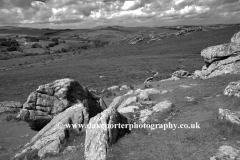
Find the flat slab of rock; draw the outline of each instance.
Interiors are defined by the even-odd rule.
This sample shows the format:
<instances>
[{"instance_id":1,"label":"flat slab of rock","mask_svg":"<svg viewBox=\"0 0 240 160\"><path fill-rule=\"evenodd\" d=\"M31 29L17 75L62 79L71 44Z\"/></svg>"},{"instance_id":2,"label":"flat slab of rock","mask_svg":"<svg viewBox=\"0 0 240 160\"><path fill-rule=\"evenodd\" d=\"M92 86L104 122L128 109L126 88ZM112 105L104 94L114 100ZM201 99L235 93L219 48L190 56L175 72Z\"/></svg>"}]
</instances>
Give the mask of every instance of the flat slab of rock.
<instances>
[{"instance_id":1,"label":"flat slab of rock","mask_svg":"<svg viewBox=\"0 0 240 160\"><path fill-rule=\"evenodd\" d=\"M94 107L96 111L94 112L98 113L105 108L104 103L100 102L100 98L96 97L85 88L81 86L78 82L72 79L67 78L63 79L57 80L51 83L39 86L37 90L31 93L28 98L26 103L23 105L23 109L22 109L17 117L28 122L29 122L31 128L38 131L44 127L53 117L62 112L74 104L79 102L79 101L88 106L100 106L98 107ZM89 112L93 113L94 111Z\"/></svg>"},{"instance_id":2,"label":"flat slab of rock","mask_svg":"<svg viewBox=\"0 0 240 160\"><path fill-rule=\"evenodd\" d=\"M77 124L87 124L89 120L89 116L88 109L84 107L82 103L79 103L67 109L53 118L50 123L49 123L40 131L32 138L30 142L26 144L20 152L16 154L14 159L20 159L29 158L29 156L34 156L31 154L35 154L36 157L43 158L49 155L54 155L59 154L63 146L66 142L70 134L70 132L78 132L82 129L80 128L70 128L66 127L66 125Z\"/></svg>"}]
</instances>

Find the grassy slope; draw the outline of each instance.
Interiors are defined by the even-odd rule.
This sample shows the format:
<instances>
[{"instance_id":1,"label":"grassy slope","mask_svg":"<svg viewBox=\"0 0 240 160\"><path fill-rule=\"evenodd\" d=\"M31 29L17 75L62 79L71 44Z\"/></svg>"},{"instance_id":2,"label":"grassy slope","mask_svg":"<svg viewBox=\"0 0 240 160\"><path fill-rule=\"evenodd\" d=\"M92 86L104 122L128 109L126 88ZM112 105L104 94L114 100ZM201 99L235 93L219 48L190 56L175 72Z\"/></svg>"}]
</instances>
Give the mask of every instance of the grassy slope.
<instances>
[{"instance_id":1,"label":"grassy slope","mask_svg":"<svg viewBox=\"0 0 240 160\"><path fill-rule=\"evenodd\" d=\"M234 147L238 146L237 142L240 138L239 134L240 130L225 124L220 123L217 117L218 109L221 108L233 110L238 110L238 105L240 102L239 98L229 97L222 95L223 91L229 82L239 80L240 75L227 75L225 76L219 77L203 81L201 80L181 80L177 82L161 83L160 87L154 86L157 88L170 90L174 89L172 92L157 98L162 99L168 99L173 103L178 111L177 115L172 119L170 121L175 124L193 124L197 122L200 124L201 129L186 129L168 130L164 131L163 129L149 130L141 130L135 129L131 134L126 136L115 145L111 149L108 160L121 160L125 159L132 160L190 160L194 159L205 160L213 156L219 147L226 144ZM177 86L181 84L198 84L188 89L184 89ZM186 101L185 96L191 96L195 97L195 100L191 102Z\"/></svg>"},{"instance_id":2,"label":"grassy slope","mask_svg":"<svg viewBox=\"0 0 240 160\"><path fill-rule=\"evenodd\" d=\"M70 55L66 55L61 58L61 61L57 61L55 57L56 63L51 63L40 67L38 66L25 69L21 69L5 71L0 72L0 77L1 81L0 86L0 101L9 100L17 100L23 102L25 101L28 95L40 85L61 78L68 77L76 79L83 85L101 89L108 86L119 84L138 84L143 82L148 77L153 75L148 71L158 71L160 75L159 79L166 78L175 70L182 69L193 71L201 68L204 64L202 59L200 56L200 51L206 47L228 42L234 33L240 30L240 27L233 27L224 29L214 30L207 32L200 32L179 37L172 38L148 44L142 42L136 45L127 45L123 46L122 44L105 47L105 48L89 50L85 51L80 54ZM16 62L25 60L24 59L19 59L11 60L12 64L16 60ZM99 79L100 74L108 78Z\"/></svg>"},{"instance_id":3,"label":"grassy slope","mask_svg":"<svg viewBox=\"0 0 240 160\"><path fill-rule=\"evenodd\" d=\"M178 69L185 69L191 71L202 68L203 62L199 52L206 47L228 42L234 33L240 30L239 26L218 30L213 30L209 32L201 32L151 43L150 44L140 43L136 45L128 45L124 47L120 45L109 46L105 48L86 51L78 55L63 55L60 60L57 55L54 61L45 65L39 65L43 57L48 61L47 56L31 57L24 59L15 59L11 60L11 64L23 63L25 61L30 61L33 67L24 69L24 68L0 72L0 101L11 100L25 101L28 95L40 85L60 78L69 77L76 79L83 85L101 89L116 84L138 84L143 82L147 77L153 75L148 71L159 71L160 75L159 79L166 78L174 71ZM229 82L239 80L240 76L236 75L219 77L204 81L198 80L182 80L176 83L165 83L155 87L171 90L173 88L173 92L157 98L163 99L166 98L174 103L179 112L172 120L173 123L191 123L200 122L202 130L187 130L167 131L157 130L153 131L141 130L136 130L131 134L126 136L113 146L109 155L109 160L116 159L162 159L167 160L190 159L206 159L213 155L216 150L221 144L228 143L236 146L236 140L240 138L238 134L232 135L231 129L226 129L226 126L219 124L216 120L217 109L221 107L236 110L239 103L239 99L222 96L216 98L216 95L222 94L223 90ZM5 159L17 151L18 145L26 143L35 133L30 131L24 124L20 124L13 122L1 122L1 138L0 144L7 150L0 150L0 155ZM66 155L61 158L78 159L83 156L83 148L76 153ZM189 89L179 89L178 84L184 84L195 83L198 85ZM196 97L195 102L188 102L183 98L186 96L192 96ZM83 137L76 140L73 144L81 143L85 142ZM17 138L26 134L30 133L29 137L21 139ZM100 74L108 77L105 79L99 79ZM8 61L1 61L7 65ZM227 142L222 139L227 137ZM14 142L10 141L11 138Z\"/></svg>"}]
</instances>

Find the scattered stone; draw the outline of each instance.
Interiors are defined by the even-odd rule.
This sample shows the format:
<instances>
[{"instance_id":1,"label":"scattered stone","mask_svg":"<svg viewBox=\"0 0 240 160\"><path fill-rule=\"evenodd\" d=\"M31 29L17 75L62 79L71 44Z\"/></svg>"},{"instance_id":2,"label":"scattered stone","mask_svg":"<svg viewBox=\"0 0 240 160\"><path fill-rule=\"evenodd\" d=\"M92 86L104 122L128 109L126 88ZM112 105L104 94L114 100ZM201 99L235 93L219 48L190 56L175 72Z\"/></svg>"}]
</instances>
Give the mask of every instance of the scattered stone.
<instances>
[{"instance_id":1,"label":"scattered stone","mask_svg":"<svg viewBox=\"0 0 240 160\"><path fill-rule=\"evenodd\" d=\"M221 146L219 149L218 154L217 152L216 156L210 158L210 160L236 160L240 159L240 152L239 150L234 148L230 146Z\"/></svg>"},{"instance_id":2,"label":"scattered stone","mask_svg":"<svg viewBox=\"0 0 240 160\"><path fill-rule=\"evenodd\" d=\"M27 102L23 105L23 109L20 112L17 117L28 122L31 129L38 131L42 129L45 125L51 121L53 117L57 115L65 110L74 104L82 101L84 105L89 106L99 106L96 111L98 113L105 107L100 104L101 99L97 97L91 93L87 89L83 87L75 80L66 78L67 79L63 79L57 80L51 83L39 86L37 90L29 95Z\"/></svg>"},{"instance_id":3,"label":"scattered stone","mask_svg":"<svg viewBox=\"0 0 240 160\"><path fill-rule=\"evenodd\" d=\"M109 87L107 90L114 92L119 90L121 88L118 86L112 86L113 87Z\"/></svg>"},{"instance_id":4,"label":"scattered stone","mask_svg":"<svg viewBox=\"0 0 240 160\"><path fill-rule=\"evenodd\" d=\"M143 101L149 100L149 96L154 95L160 94L162 93L158 90L154 88L149 89L141 90L138 96L138 98L141 100L145 100ZM138 91L134 92L137 93L137 92Z\"/></svg>"},{"instance_id":5,"label":"scattered stone","mask_svg":"<svg viewBox=\"0 0 240 160\"><path fill-rule=\"evenodd\" d=\"M22 138L31 136L29 134L25 134L27 135L21 136Z\"/></svg>"},{"instance_id":6,"label":"scattered stone","mask_svg":"<svg viewBox=\"0 0 240 160\"><path fill-rule=\"evenodd\" d=\"M5 102L0 102L0 115L1 113L10 112L17 112L22 108L22 104L20 102L10 101L3 101Z\"/></svg>"},{"instance_id":7,"label":"scattered stone","mask_svg":"<svg viewBox=\"0 0 240 160\"><path fill-rule=\"evenodd\" d=\"M192 97L188 96L184 98L186 99L186 100L190 102L195 100L195 97Z\"/></svg>"},{"instance_id":8,"label":"scattered stone","mask_svg":"<svg viewBox=\"0 0 240 160\"><path fill-rule=\"evenodd\" d=\"M186 78L191 75L188 71L180 70L179 71L175 71L172 75L172 77L185 78Z\"/></svg>"},{"instance_id":9,"label":"scattered stone","mask_svg":"<svg viewBox=\"0 0 240 160\"><path fill-rule=\"evenodd\" d=\"M154 106L152 107L154 108L152 108L154 112L160 112L164 114L171 112L173 109L173 105L170 101L166 100L161 102L160 102Z\"/></svg>"},{"instance_id":10,"label":"scattered stone","mask_svg":"<svg viewBox=\"0 0 240 160\"><path fill-rule=\"evenodd\" d=\"M156 72L153 77L155 77L159 76L159 72Z\"/></svg>"},{"instance_id":11,"label":"scattered stone","mask_svg":"<svg viewBox=\"0 0 240 160\"><path fill-rule=\"evenodd\" d=\"M136 112L134 111L139 110L139 107L137 106L129 106L127 107L126 107L118 109L118 112L121 113L125 113Z\"/></svg>"},{"instance_id":12,"label":"scattered stone","mask_svg":"<svg viewBox=\"0 0 240 160\"><path fill-rule=\"evenodd\" d=\"M152 111L148 109L145 109L140 111L140 115L139 120L143 123L145 123L148 118L153 114L153 111Z\"/></svg>"},{"instance_id":13,"label":"scattered stone","mask_svg":"<svg viewBox=\"0 0 240 160\"><path fill-rule=\"evenodd\" d=\"M233 96L240 97L240 81L236 81L238 82L231 82L225 89L223 94L229 96Z\"/></svg>"},{"instance_id":14,"label":"scattered stone","mask_svg":"<svg viewBox=\"0 0 240 160\"><path fill-rule=\"evenodd\" d=\"M160 82L171 81L176 81L180 79L181 78L175 77L177 76L172 76L171 78L160 80Z\"/></svg>"},{"instance_id":15,"label":"scattered stone","mask_svg":"<svg viewBox=\"0 0 240 160\"><path fill-rule=\"evenodd\" d=\"M142 36L134 38L131 40L130 40L128 44L138 44L136 43L140 42L144 40L144 37Z\"/></svg>"},{"instance_id":16,"label":"scattered stone","mask_svg":"<svg viewBox=\"0 0 240 160\"><path fill-rule=\"evenodd\" d=\"M220 107L219 111L218 116L219 114L219 119L225 121L230 122L234 124L240 125L240 120L239 116L240 118L240 114L239 110L238 112L231 112L230 110L226 109L221 109Z\"/></svg>"},{"instance_id":17,"label":"scattered stone","mask_svg":"<svg viewBox=\"0 0 240 160\"><path fill-rule=\"evenodd\" d=\"M184 85L179 85L179 87L184 89L192 87L189 85L182 84Z\"/></svg>"},{"instance_id":18,"label":"scattered stone","mask_svg":"<svg viewBox=\"0 0 240 160\"><path fill-rule=\"evenodd\" d=\"M153 82L153 77L151 77L147 78L144 82L144 84L146 84L152 82Z\"/></svg>"},{"instance_id":19,"label":"scattered stone","mask_svg":"<svg viewBox=\"0 0 240 160\"><path fill-rule=\"evenodd\" d=\"M126 85L124 85L120 88L120 92L121 91L129 90L131 88Z\"/></svg>"},{"instance_id":20,"label":"scattered stone","mask_svg":"<svg viewBox=\"0 0 240 160\"><path fill-rule=\"evenodd\" d=\"M169 92L167 90L163 90L162 89L161 94L165 94Z\"/></svg>"},{"instance_id":21,"label":"scattered stone","mask_svg":"<svg viewBox=\"0 0 240 160\"><path fill-rule=\"evenodd\" d=\"M152 89L143 89L145 90L138 89L134 91L131 91L131 93L120 96L114 99L113 103L118 104L118 111L125 116L134 121L138 123L138 122L143 123L154 113L156 113L160 116L166 115L173 110L173 104L167 100L160 102L150 100L151 96L155 96L161 94L167 93L167 91L160 91L154 88L150 88Z\"/></svg>"}]
</instances>

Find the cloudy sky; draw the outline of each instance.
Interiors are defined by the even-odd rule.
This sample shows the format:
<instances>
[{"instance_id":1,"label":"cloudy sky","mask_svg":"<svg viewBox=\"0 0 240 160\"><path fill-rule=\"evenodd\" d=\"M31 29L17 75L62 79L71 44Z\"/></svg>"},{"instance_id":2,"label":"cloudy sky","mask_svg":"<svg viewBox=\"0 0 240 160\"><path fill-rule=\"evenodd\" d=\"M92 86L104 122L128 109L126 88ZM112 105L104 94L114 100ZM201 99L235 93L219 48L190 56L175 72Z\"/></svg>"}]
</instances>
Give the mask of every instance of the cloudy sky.
<instances>
[{"instance_id":1,"label":"cloudy sky","mask_svg":"<svg viewBox=\"0 0 240 160\"><path fill-rule=\"evenodd\" d=\"M189 25L204 24L229 23L240 23L240 0L129 0L54 0L0 0L0 25L26 26L43 28L47 27L52 28L86 28L101 25L113 25L136 26L153 26L176 25L180 25L185 24Z\"/></svg>"}]
</instances>

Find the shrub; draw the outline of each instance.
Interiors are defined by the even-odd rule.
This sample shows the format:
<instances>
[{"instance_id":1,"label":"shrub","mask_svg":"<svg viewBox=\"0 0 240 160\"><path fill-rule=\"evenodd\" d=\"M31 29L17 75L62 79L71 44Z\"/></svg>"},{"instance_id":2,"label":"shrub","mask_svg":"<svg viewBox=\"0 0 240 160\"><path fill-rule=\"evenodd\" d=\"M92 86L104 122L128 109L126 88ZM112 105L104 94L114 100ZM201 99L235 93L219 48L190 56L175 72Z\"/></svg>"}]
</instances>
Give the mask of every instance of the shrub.
<instances>
[{"instance_id":1,"label":"shrub","mask_svg":"<svg viewBox=\"0 0 240 160\"><path fill-rule=\"evenodd\" d=\"M42 48L42 46L38 43L34 43L33 45L32 43L32 48Z\"/></svg>"},{"instance_id":2,"label":"shrub","mask_svg":"<svg viewBox=\"0 0 240 160\"><path fill-rule=\"evenodd\" d=\"M19 46L19 43L15 40L9 40L5 41L0 41L0 46L4 46L8 47L15 46L15 47Z\"/></svg>"},{"instance_id":3,"label":"shrub","mask_svg":"<svg viewBox=\"0 0 240 160\"><path fill-rule=\"evenodd\" d=\"M65 48L61 48L61 52L64 53L62 52L67 52L69 51Z\"/></svg>"},{"instance_id":4,"label":"shrub","mask_svg":"<svg viewBox=\"0 0 240 160\"><path fill-rule=\"evenodd\" d=\"M55 40L54 45L58 45L59 43L60 42L56 41Z\"/></svg>"},{"instance_id":5,"label":"shrub","mask_svg":"<svg viewBox=\"0 0 240 160\"><path fill-rule=\"evenodd\" d=\"M56 45L54 43L50 43L49 42L48 47L54 47Z\"/></svg>"},{"instance_id":6,"label":"shrub","mask_svg":"<svg viewBox=\"0 0 240 160\"><path fill-rule=\"evenodd\" d=\"M90 48L92 47L88 44L86 44L78 48L80 49L84 49L85 50L89 48Z\"/></svg>"},{"instance_id":7,"label":"shrub","mask_svg":"<svg viewBox=\"0 0 240 160\"><path fill-rule=\"evenodd\" d=\"M52 42L58 42L59 41L58 38L52 38Z\"/></svg>"},{"instance_id":8,"label":"shrub","mask_svg":"<svg viewBox=\"0 0 240 160\"><path fill-rule=\"evenodd\" d=\"M0 42L4 42L8 40L5 38L0 38Z\"/></svg>"},{"instance_id":9,"label":"shrub","mask_svg":"<svg viewBox=\"0 0 240 160\"><path fill-rule=\"evenodd\" d=\"M109 44L109 42L105 41L98 40L94 40L93 43L96 49L97 48L103 47Z\"/></svg>"},{"instance_id":10,"label":"shrub","mask_svg":"<svg viewBox=\"0 0 240 160\"><path fill-rule=\"evenodd\" d=\"M12 45L6 49L9 51L17 51L17 47L13 45Z\"/></svg>"},{"instance_id":11,"label":"shrub","mask_svg":"<svg viewBox=\"0 0 240 160\"><path fill-rule=\"evenodd\" d=\"M39 38L38 37L34 37L26 36L25 38L27 42L39 42Z\"/></svg>"}]
</instances>

